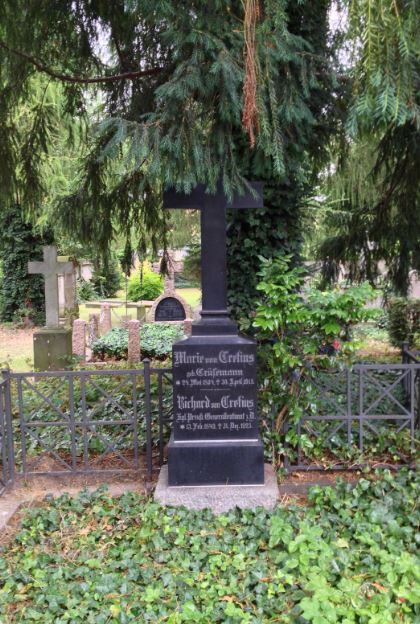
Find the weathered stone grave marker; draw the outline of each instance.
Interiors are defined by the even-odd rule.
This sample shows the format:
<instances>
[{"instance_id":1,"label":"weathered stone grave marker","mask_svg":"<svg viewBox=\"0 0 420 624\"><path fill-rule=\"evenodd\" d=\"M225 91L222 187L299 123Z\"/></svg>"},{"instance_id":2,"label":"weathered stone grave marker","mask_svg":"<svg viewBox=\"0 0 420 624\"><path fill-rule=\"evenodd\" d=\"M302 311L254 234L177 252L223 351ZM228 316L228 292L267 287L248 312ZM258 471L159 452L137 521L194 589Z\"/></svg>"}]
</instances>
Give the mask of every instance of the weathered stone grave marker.
<instances>
[{"instance_id":1,"label":"weathered stone grave marker","mask_svg":"<svg viewBox=\"0 0 420 624\"><path fill-rule=\"evenodd\" d=\"M74 273L74 267L72 262L57 262L57 250L55 246L44 246L43 251L43 261L28 262L28 274L43 274L45 282L46 327L34 332L34 367L38 370L54 370L63 368L66 364L66 358L70 357L72 352L71 335L71 329L60 327L59 320L58 275L63 274Z\"/></svg>"},{"instance_id":2,"label":"weathered stone grave marker","mask_svg":"<svg viewBox=\"0 0 420 624\"><path fill-rule=\"evenodd\" d=\"M250 193L241 197L236 197L229 203L220 185L215 194L208 194L202 185L195 188L189 196L172 190L164 194L164 208L195 208L201 210L201 241L202 303L201 320L192 324L192 335L173 345L173 434L168 447L168 470L160 478L155 497L165 504L185 504L191 506L203 506L203 501L194 500L194 491L215 509L225 509L235 504L242 506L275 505L277 489L272 479L267 489L255 487L264 485L263 447L258 430L256 395L256 345L253 341L238 335L237 326L229 317L227 309L226 278L226 209L262 208L262 184L254 183L255 196ZM232 486L217 489L200 486ZM217 499L217 492L223 497L223 501ZM198 486L194 488L181 486Z\"/></svg>"},{"instance_id":3,"label":"weathered stone grave marker","mask_svg":"<svg viewBox=\"0 0 420 624\"><path fill-rule=\"evenodd\" d=\"M175 287L174 270L171 263L168 268L168 274L165 278L164 283L164 293L156 299L152 306L150 314L152 322L180 322L191 318L191 311L190 307L183 298L178 295L175 291Z\"/></svg>"}]
</instances>

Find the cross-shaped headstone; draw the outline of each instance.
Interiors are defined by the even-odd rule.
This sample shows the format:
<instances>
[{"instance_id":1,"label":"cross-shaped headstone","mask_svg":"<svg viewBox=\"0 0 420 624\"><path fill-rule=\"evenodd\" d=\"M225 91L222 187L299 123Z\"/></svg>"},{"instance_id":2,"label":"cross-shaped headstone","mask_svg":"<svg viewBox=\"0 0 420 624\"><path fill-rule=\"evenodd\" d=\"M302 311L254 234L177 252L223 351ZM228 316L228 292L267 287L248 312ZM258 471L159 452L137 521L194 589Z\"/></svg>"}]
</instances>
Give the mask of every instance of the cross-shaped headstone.
<instances>
[{"instance_id":1,"label":"cross-shaped headstone","mask_svg":"<svg viewBox=\"0 0 420 624\"><path fill-rule=\"evenodd\" d=\"M199 209L201 213L201 264L202 286L202 306L200 327L196 326L192 332L197 335L220 334L236 333L236 326L229 318L227 309L226 244L226 209L263 208L263 200L262 195L263 183L254 182L249 184L255 190L255 196L249 192L241 196L234 196L233 201L229 202L219 182L216 193L210 194L206 192L206 186L201 184L194 188L190 195L172 189L165 192L163 198L163 207L167 209Z\"/></svg>"},{"instance_id":2,"label":"cross-shaped headstone","mask_svg":"<svg viewBox=\"0 0 420 624\"><path fill-rule=\"evenodd\" d=\"M45 285L46 328L59 328L59 310L58 287L58 275L74 272L74 267L72 262L57 262L57 250L55 246L45 246L43 249L43 261L38 261L28 262L28 274L40 274L44 275Z\"/></svg>"}]
</instances>

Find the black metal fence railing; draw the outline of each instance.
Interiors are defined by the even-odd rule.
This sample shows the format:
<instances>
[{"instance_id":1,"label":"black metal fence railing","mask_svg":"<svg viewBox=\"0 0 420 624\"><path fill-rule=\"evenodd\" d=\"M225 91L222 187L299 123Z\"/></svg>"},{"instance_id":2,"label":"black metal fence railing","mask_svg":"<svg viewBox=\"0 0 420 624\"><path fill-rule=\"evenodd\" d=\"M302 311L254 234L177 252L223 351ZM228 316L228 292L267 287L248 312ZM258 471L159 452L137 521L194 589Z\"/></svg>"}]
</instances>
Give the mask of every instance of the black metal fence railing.
<instances>
[{"instance_id":1,"label":"black metal fence railing","mask_svg":"<svg viewBox=\"0 0 420 624\"><path fill-rule=\"evenodd\" d=\"M0 497L6 489L14 481L14 461L13 440L10 405L10 385L7 380L0 380Z\"/></svg>"},{"instance_id":2,"label":"black metal fence railing","mask_svg":"<svg viewBox=\"0 0 420 624\"><path fill-rule=\"evenodd\" d=\"M420 406L418 401L420 378L420 364L414 363L402 364L361 364L339 371L315 371L309 382L314 392L310 407L296 425L295 443L288 446L285 459L285 470L320 470L327 459L328 468L340 469L348 468L351 461L340 463L340 459L345 453L338 451L347 450L347 459L352 460L348 451L352 450L355 460L353 467L358 467L357 461L364 455L367 444L371 453L372 447L380 455L387 456L392 439L396 445L406 446L405 450L396 448L392 451L395 458L403 463L411 457L415 442L415 429L418 422ZM319 452L320 460L314 462L314 454L307 449L322 448L326 449L324 453ZM377 461L376 467L390 465ZM286 434L290 431L291 425L285 424ZM397 437L403 432L407 434L403 440Z\"/></svg>"},{"instance_id":3,"label":"black metal fence railing","mask_svg":"<svg viewBox=\"0 0 420 624\"><path fill-rule=\"evenodd\" d=\"M171 418L171 370L167 368L153 368L146 359L142 369L120 370L93 370L17 373L3 370L3 416L4 426L9 428L9 437L1 436L12 450L1 454L2 469L9 475L12 466L16 474L28 476L41 475L59 476L71 474L107 474L142 471L151 479L155 466L163 462L165 444L168 437Z\"/></svg>"},{"instance_id":4,"label":"black metal fence railing","mask_svg":"<svg viewBox=\"0 0 420 624\"><path fill-rule=\"evenodd\" d=\"M146 359L141 368L128 370L92 370L18 373L5 370L0 381L0 495L13 483L15 476L97 474L124 473L139 471L149 479L164 461L165 447L170 435L172 414L172 369L151 367ZM287 470L304 470L349 467L355 452L360 456L367 450L381 451L393 447L393 460L404 464L410 456L415 443L415 431L420 415L420 363L412 361L412 354L405 354L411 359L401 364L361 364L338 371L313 370L308 379L311 399L301 419L286 431L288 440L284 465ZM344 457L346 461L341 465L339 460ZM317 459L323 453L322 462Z\"/></svg>"},{"instance_id":5,"label":"black metal fence railing","mask_svg":"<svg viewBox=\"0 0 420 624\"><path fill-rule=\"evenodd\" d=\"M402 343L402 364L420 364L420 350L410 350L407 342ZM416 427L420 429L420 370L416 370L416 377L414 387L414 399L416 407ZM407 380L405 387L406 394L410 391Z\"/></svg>"}]
</instances>

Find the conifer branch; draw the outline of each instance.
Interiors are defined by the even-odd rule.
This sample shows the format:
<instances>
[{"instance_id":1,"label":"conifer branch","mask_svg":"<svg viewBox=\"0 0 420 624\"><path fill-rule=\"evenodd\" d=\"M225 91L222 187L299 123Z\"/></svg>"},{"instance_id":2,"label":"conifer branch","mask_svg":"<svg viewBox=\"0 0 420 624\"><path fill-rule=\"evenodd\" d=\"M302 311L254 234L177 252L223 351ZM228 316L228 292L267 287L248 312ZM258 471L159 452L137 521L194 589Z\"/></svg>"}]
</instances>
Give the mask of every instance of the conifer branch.
<instances>
[{"instance_id":1,"label":"conifer branch","mask_svg":"<svg viewBox=\"0 0 420 624\"><path fill-rule=\"evenodd\" d=\"M61 81L65 82L85 84L104 83L115 82L121 80L133 80L137 78L150 76L160 74L165 68L163 67L157 67L144 70L132 71L122 73L108 76L99 76L90 78L79 76L73 76L57 72L46 66L38 59L22 51L14 49L10 47L2 41L0 39L0 48L1 48L24 59L36 67L41 72Z\"/></svg>"}]
</instances>

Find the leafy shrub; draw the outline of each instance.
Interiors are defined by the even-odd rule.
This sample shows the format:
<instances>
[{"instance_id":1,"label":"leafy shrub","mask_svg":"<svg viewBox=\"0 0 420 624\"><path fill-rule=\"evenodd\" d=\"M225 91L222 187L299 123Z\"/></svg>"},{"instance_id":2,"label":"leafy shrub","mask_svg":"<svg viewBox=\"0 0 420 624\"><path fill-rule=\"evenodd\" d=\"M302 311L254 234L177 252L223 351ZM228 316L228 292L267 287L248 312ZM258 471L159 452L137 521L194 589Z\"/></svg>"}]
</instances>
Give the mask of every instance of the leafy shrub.
<instances>
[{"instance_id":1,"label":"leafy shrub","mask_svg":"<svg viewBox=\"0 0 420 624\"><path fill-rule=\"evenodd\" d=\"M115 257L111 256L104 261L99 259L95 261L95 268L92 277L92 284L96 292L100 297L105 298L114 297L121 286L122 280L122 274L117 261Z\"/></svg>"},{"instance_id":2,"label":"leafy shrub","mask_svg":"<svg viewBox=\"0 0 420 624\"><path fill-rule=\"evenodd\" d=\"M402 298L395 298L390 300L388 310L388 330L391 343L397 347L401 347L401 342L408 341L410 346L416 345L420 343L420 299L410 299Z\"/></svg>"},{"instance_id":3,"label":"leafy shrub","mask_svg":"<svg viewBox=\"0 0 420 624\"><path fill-rule=\"evenodd\" d=\"M127 359L128 351L128 330L124 328L112 328L109 332L95 340L92 344L92 353L98 356L102 359L108 358L119 359Z\"/></svg>"},{"instance_id":4,"label":"leafy shrub","mask_svg":"<svg viewBox=\"0 0 420 624\"><path fill-rule=\"evenodd\" d=\"M308 290L306 299L309 306L308 311L309 315L308 322L314 329L318 328L327 341L329 337L349 341L351 337L351 328L358 323L364 322L377 316L379 310L365 307L366 303L375 296L375 291L367 282L359 285L343 288L336 288L329 290L321 290L314 288Z\"/></svg>"},{"instance_id":5,"label":"leafy shrub","mask_svg":"<svg viewBox=\"0 0 420 624\"><path fill-rule=\"evenodd\" d=\"M143 325L140 331L141 343L141 353L143 357L162 359L170 355L172 350L173 343L183 337L183 329L181 324L176 324L152 323ZM92 346L92 350L94 354L102 359L108 358L119 359L127 359L128 355L128 333L127 329L121 328L113 328L105 335L95 340Z\"/></svg>"},{"instance_id":6,"label":"leafy shrub","mask_svg":"<svg viewBox=\"0 0 420 624\"><path fill-rule=\"evenodd\" d=\"M160 359L171 354L173 343L179 340L183 337L183 328L182 324L175 324L152 323L148 324L144 324L141 329L141 350L143 357L156 358Z\"/></svg>"},{"instance_id":7,"label":"leafy shrub","mask_svg":"<svg viewBox=\"0 0 420 624\"><path fill-rule=\"evenodd\" d=\"M98 299L99 296L92 282L82 278L77 281L77 301L80 303L87 301L92 301Z\"/></svg>"},{"instance_id":8,"label":"leafy shrub","mask_svg":"<svg viewBox=\"0 0 420 624\"><path fill-rule=\"evenodd\" d=\"M149 300L155 300L163 291L163 281L162 276L152 271L149 263L143 263L142 271L137 271L130 276L128 288L128 298L130 301Z\"/></svg>"},{"instance_id":9,"label":"leafy shrub","mask_svg":"<svg viewBox=\"0 0 420 624\"><path fill-rule=\"evenodd\" d=\"M291 258L287 255L268 260L261 258L260 284L256 287L264 296L257 309L254 326L259 329L260 349L260 393L264 441L269 453L268 459L275 462L280 460L280 455L285 452L283 430L285 421L296 424L308 408L316 410L314 399L314 389L310 381L310 365L322 368L334 367L352 353L354 346L349 340L351 327L355 324L371 318L376 312L363 306L374 294L373 288L366 284L344 290L321 291L313 288L301 294L305 270L301 267L290 268ZM296 428L291 426L287 440L293 444L297 442Z\"/></svg>"}]
</instances>

